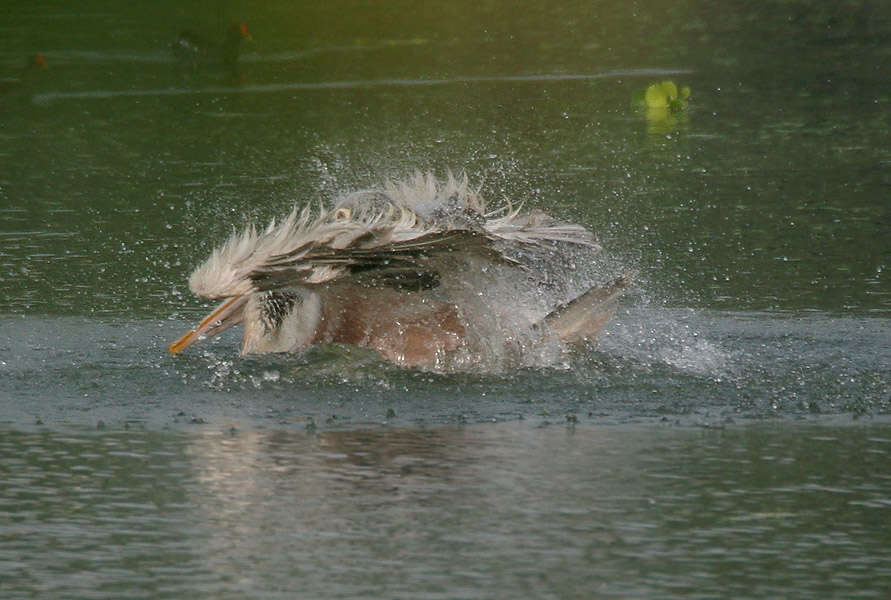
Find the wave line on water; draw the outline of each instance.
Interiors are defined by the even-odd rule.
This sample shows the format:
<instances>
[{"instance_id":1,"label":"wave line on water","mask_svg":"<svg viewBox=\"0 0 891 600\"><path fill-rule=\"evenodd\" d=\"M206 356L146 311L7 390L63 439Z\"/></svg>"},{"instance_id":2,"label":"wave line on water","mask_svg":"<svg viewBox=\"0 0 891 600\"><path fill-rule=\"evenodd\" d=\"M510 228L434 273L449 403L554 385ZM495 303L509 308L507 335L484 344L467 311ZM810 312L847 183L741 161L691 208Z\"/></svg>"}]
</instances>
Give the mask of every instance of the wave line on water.
<instances>
[{"instance_id":1,"label":"wave line on water","mask_svg":"<svg viewBox=\"0 0 891 600\"><path fill-rule=\"evenodd\" d=\"M464 76L451 78L429 79L396 79L352 80L306 83L295 82L244 86L213 86L201 88L171 88L124 90L101 90L70 92L50 92L35 94L32 98L33 104L43 104L57 100L80 99L105 99L122 97L173 96L201 94L233 94L344 89L368 87L426 87L465 83L559 82L564 81L593 80L626 77L651 77L687 74L693 72L688 69L653 69L614 70L601 73L579 74L546 74L491 76Z\"/></svg>"}]
</instances>

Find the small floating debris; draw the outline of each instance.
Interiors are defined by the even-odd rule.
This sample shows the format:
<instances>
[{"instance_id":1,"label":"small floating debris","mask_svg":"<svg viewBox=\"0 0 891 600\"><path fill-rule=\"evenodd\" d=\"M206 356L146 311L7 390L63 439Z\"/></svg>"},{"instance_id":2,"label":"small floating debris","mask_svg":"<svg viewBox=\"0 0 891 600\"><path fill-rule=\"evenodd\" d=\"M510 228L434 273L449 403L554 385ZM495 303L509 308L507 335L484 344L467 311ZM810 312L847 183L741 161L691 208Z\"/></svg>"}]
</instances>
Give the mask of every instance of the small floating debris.
<instances>
[{"instance_id":1,"label":"small floating debris","mask_svg":"<svg viewBox=\"0 0 891 600\"><path fill-rule=\"evenodd\" d=\"M651 84L644 90L637 90L632 97L632 108L644 115L648 123L648 133L668 133L677 129L678 125L686 122L690 99L692 92L689 86L678 87L676 83L670 80Z\"/></svg>"}]
</instances>

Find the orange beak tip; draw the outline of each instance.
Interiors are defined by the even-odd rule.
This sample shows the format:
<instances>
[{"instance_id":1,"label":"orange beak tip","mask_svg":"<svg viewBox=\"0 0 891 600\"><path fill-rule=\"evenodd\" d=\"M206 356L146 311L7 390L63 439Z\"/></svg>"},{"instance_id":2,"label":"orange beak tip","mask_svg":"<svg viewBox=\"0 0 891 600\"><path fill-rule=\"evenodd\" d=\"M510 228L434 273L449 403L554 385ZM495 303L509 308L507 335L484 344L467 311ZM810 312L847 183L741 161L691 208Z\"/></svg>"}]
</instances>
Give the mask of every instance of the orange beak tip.
<instances>
[{"instance_id":1,"label":"orange beak tip","mask_svg":"<svg viewBox=\"0 0 891 600\"><path fill-rule=\"evenodd\" d=\"M170 344L168 350L171 355L176 355L182 352L189 345L189 340L195 336L197 331L192 330L184 336Z\"/></svg>"},{"instance_id":2,"label":"orange beak tip","mask_svg":"<svg viewBox=\"0 0 891 600\"><path fill-rule=\"evenodd\" d=\"M221 332L242 320L242 309L249 296L236 296L228 299L220 305L211 313L203 319L197 328L193 329L183 336L169 345L167 350L173 355L177 355L195 343L200 342Z\"/></svg>"}]
</instances>

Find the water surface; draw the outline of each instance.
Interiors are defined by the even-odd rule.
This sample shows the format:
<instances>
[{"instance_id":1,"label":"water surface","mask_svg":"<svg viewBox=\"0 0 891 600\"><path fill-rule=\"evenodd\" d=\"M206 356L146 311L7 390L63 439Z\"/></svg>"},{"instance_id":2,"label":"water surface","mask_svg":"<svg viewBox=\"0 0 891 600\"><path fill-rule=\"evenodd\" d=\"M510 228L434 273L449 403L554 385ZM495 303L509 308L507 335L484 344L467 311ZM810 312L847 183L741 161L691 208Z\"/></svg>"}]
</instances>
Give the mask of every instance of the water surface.
<instances>
[{"instance_id":1,"label":"water surface","mask_svg":"<svg viewBox=\"0 0 891 600\"><path fill-rule=\"evenodd\" d=\"M4 598L230 597L453 598L886 597L891 589L891 484L888 467L891 405L891 180L890 11L884 2L655 3L589 2L423 5L411 3L155 3L134 7L98 0L81 4L13 2L0 39L0 591ZM232 229L417 170L444 173L464 170L494 202L507 198L592 228L605 248L603 278L630 269L636 281L599 345L515 370L445 374L399 369L347 347L316 348L296 356L239 358L237 335L227 335L174 358L165 349L209 308L187 291L187 274ZM176 60L168 46L187 28L219 41L231 22L246 22L253 36L234 71L211 59L193 65ZM631 105L647 85L667 79L692 88L689 108L658 120ZM25 68L34 54L45 55L49 69Z\"/></svg>"}]
</instances>

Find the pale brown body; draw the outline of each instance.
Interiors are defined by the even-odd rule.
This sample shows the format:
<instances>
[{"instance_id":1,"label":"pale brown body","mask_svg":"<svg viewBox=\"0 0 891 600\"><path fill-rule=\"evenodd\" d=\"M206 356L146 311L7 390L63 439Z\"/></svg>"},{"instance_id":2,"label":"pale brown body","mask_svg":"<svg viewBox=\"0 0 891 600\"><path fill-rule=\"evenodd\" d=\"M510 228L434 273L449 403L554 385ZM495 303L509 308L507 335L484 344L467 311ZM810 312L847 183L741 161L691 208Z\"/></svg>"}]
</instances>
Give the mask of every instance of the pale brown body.
<instances>
[{"instance_id":1,"label":"pale brown body","mask_svg":"<svg viewBox=\"0 0 891 600\"><path fill-rule=\"evenodd\" d=\"M425 295L384 288L362 288L358 286L342 286L325 296L320 320L311 344L336 343L349 344L376 350L386 359L405 366L415 366L432 363L439 357L458 348L465 336L466 329L456 306L431 300Z\"/></svg>"}]
</instances>

